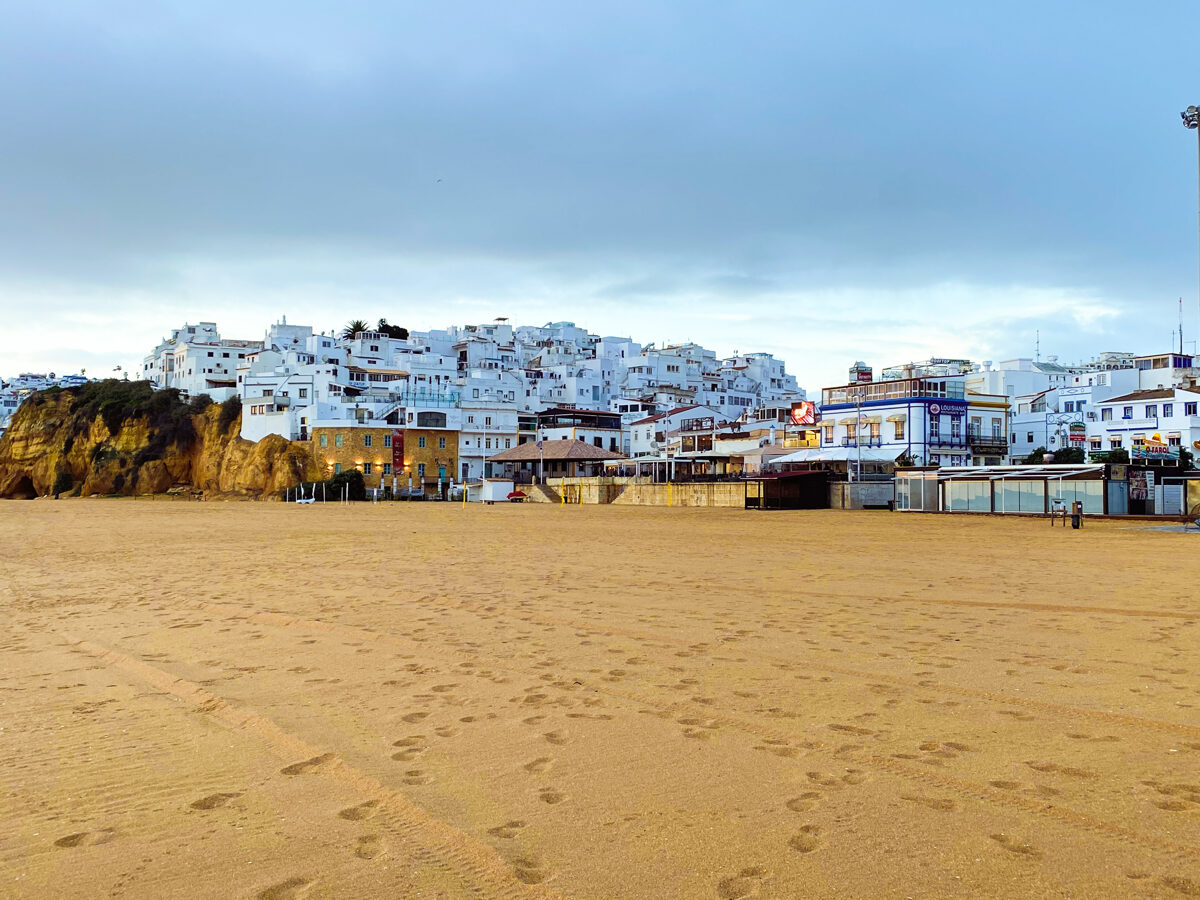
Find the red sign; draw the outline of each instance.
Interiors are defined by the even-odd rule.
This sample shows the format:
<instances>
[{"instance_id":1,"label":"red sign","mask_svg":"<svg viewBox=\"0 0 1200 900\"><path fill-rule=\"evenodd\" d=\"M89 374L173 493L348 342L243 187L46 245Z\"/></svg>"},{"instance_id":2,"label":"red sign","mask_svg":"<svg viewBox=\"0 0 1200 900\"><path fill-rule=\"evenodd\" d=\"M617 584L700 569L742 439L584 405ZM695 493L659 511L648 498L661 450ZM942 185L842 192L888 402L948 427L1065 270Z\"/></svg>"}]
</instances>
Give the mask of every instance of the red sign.
<instances>
[{"instance_id":1,"label":"red sign","mask_svg":"<svg viewBox=\"0 0 1200 900\"><path fill-rule=\"evenodd\" d=\"M394 475L398 475L402 474L404 467L404 429L393 429L392 436L392 470Z\"/></svg>"},{"instance_id":2,"label":"red sign","mask_svg":"<svg viewBox=\"0 0 1200 900\"><path fill-rule=\"evenodd\" d=\"M792 404L790 417L792 425L808 425L815 424L816 418L815 404L810 401L799 401Z\"/></svg>"}]
</instances>

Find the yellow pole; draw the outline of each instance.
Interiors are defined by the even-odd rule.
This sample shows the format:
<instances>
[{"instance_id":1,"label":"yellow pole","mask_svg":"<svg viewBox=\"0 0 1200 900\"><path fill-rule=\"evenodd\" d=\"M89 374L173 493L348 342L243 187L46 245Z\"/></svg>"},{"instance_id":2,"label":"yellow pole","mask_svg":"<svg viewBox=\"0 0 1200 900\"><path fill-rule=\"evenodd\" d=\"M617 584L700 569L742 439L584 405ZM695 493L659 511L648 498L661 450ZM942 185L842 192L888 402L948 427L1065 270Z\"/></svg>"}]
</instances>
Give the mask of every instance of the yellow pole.
<instances>
[{"instance_id":1,"label":"yellow pole","mask_svg":"<svg viewBox=\"0 0 1200 900\"><path fill-rule=\"evenodd\" d=\"M667 506L670 507L672 498L671 497L671 483L669 480L667 483Z\"/></svg>"}]
</instances>

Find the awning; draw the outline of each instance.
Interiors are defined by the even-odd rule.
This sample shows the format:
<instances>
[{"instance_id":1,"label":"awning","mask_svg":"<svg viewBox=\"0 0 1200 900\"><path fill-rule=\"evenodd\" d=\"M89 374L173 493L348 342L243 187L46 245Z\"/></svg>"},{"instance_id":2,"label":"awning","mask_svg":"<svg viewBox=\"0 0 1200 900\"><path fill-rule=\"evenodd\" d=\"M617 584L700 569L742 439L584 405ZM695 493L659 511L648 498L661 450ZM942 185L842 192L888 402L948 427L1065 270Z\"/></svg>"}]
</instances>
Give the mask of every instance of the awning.
<instances>
[{"instance_id":1,"label":"awning","mask_svg":"<svg viewBox=\"0 0 1200 900\"><path fill-rule=\"evenodd\" d=\"M863 416L860 421L864 424L881 424L882 419L878 416Z\"/></svg>"},{"instance_id":2,"label":"awning","mask_svg":"<svg viewBox=\"0 0 1200 900\"><path fill-rule=\"evenodd\" d=\"M886 417L886 421L891 422L905 422L907 417L905 413L900 413L902 414L897 414Z\"/></svg>"},{"instance_id":3,"label":"awning","mask_svg":"<svg viewBox=\"0 0 1200 900\"><path fill-rule=\"evenodd\" d=\"M857 417L846 417L838 420L838 424L845 425L856 424L857 420Z\"/></svg>"},{"instance_id":4,"label":"awning","mask_svg":"<svg viewBox=\"0 0 1200 900\"><path fill-rule=\"evenodd\" d=\"M885 462L894 463L899 453L877 448L869 448L839 447L837 448L812 448L800 450L771 460L770 464L787 463L842 461L853 461L860 458L864 462Z\"/></svg>"}]
</instances>

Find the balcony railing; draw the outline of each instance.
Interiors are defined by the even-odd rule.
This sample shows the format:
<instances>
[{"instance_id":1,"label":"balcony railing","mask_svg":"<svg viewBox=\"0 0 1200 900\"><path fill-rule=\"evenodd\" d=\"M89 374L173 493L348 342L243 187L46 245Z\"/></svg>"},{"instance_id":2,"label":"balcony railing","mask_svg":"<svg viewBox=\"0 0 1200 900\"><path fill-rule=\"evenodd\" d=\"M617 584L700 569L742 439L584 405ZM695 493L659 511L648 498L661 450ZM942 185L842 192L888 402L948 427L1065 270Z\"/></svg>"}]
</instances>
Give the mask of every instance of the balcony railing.
<instances>
[{"instance_id":1,"label":"balcony railing","mask_svg":"<svg viewBox=\"0 0 1200 900\"><path fill-rule=\"evenodd\" d=\"M844 447L882 447L882 438L879 436L864 436L862 437L843 437L841 444Z\"/></svg>"}]
</instances>

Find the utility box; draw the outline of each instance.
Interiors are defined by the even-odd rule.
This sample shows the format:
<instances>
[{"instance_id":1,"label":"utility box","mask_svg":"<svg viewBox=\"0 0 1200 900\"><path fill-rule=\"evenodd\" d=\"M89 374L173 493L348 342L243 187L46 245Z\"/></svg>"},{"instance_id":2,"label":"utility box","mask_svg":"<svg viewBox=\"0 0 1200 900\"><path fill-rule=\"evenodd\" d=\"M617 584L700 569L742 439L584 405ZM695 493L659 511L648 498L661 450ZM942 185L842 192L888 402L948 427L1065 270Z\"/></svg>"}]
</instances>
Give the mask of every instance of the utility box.
<instances>
[{"instance_id":1,"label":"utility box","mask_svg":"<svg viewBox=\"0 0 1200 900\"><path fill-rule=\"evenodd\" d=\"M514 489L514 481L510 479L501 479L489 478L483 480L481 487L480 498L484 503L507 502L509 498L508 496Z\"/></svg>"}]
</instances>

